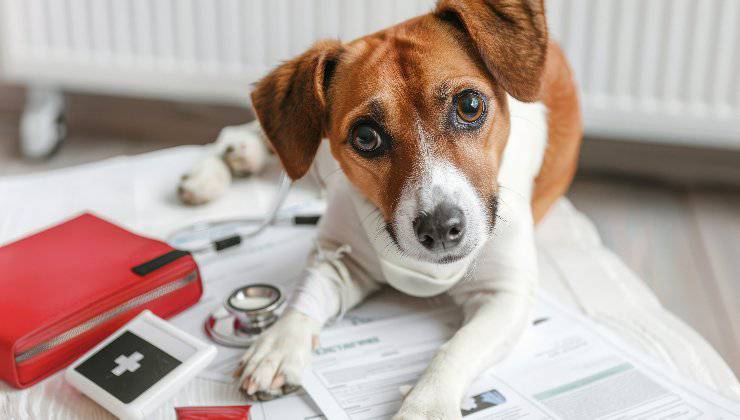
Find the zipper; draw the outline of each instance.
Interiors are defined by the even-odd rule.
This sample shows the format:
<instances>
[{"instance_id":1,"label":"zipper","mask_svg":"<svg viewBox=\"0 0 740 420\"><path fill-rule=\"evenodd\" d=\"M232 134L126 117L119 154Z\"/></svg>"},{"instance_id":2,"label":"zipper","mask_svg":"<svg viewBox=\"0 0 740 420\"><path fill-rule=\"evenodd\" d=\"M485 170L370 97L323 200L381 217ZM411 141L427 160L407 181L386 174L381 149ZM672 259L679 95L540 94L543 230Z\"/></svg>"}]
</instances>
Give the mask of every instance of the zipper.
<instances>
[{"instance_id":1,"label":"zipper","mask_svg":"<svg viewBox=\"0 0 740 420\"><path fill-rule=\"evenodd\" d=\"M65 331L15 356L16 363L20 363L42 354L98 326L123 313L137 307L183 288L188 285L198 277L195 271L178 280L165 284L142 295L133 298L96 316L81 324Z\"/></svg>"}]
</instances>

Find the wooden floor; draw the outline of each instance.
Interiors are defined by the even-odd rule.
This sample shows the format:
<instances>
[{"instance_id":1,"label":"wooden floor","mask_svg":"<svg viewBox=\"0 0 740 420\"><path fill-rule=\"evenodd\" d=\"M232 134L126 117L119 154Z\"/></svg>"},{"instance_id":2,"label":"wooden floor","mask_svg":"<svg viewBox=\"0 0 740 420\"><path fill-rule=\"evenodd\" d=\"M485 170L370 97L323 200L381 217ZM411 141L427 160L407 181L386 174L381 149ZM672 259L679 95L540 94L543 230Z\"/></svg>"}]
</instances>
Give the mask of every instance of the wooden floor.
<instances>
[{"instance_id":1,"label":"wooden floor","mask_svg":"<svg viewBox=\"0 0 740 420\"><path fill-rule=\"evenodd\" d=\"M591 218L597 227L606 246L618 254L656 293L663 305L701 333L722 355L736 373L740 375L740 192L729 190L715 190L704 188L679 188L647 182L606 177L594 177L580 176L575 182L569 194L576 207Z\"/></svg>"},{"instance_id":2,"label":"wooden floor","mask_svg":"<svg viewBox=\"0 0 740 420\"><path fill-rule=\"evenodd\" d=\"M606 245L615 252L650 285L665 306L702 334L725 358L736 373L740 375L740 190L720 190L703 187L680 187L632 178L579 174L569 195L577 207L594 221ZM120 154L133 154L186 143L209 142L222 126L245 121L250 117L245 110L152 103L148 101L118 100L111 103L72 98L71 105L73 112L68 143L50 161L30 162L19 159L17 144L17 112L13 109L4 113L0 102L0 175L27 173L74 165Z\"/></svg>"}]
</instances>

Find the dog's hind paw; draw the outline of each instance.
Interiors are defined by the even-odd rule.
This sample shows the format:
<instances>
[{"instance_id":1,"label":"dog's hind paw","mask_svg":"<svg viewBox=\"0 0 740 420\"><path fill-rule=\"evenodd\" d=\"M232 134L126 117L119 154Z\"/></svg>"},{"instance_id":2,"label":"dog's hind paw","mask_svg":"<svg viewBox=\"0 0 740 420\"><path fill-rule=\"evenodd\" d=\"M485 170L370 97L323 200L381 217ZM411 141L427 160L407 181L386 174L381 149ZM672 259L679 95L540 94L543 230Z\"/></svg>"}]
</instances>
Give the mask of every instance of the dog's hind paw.
<instances>
[{"instance_id":1,"label":"dog's hind paw","mask_svg":"<svg viewBox=\"0 0 740 420\"><path fill-rule=\"evenodd\" d=\"M288 310L273 326L266 330L246 352L241 361L239 367L235 373L235 377L239 378L239 387L246 394L248 399L257 400L271 399L293 390L300 385L302 373L310 361L311 353L317 342L317 337L320 326L315 320L295 310Z\"/></svg>"},{"instance_id":2,"label":"dog's hind paw","mask_svg":"<svg viewBox=\"0 0 740 420\"><path fill-rule=\"evenodd\" d=\"M189 172L181 177L180 183L177 188L177 194L179 198L183 203L191 205L197 205L209 202L223 195L229 187L231 180L231 175L229 170L223 160L216 156L210 156L201 162Z\"/></svg>"},{"instance_id":3,"label":"dog's hind paw","mask_svg":"<svg viewBox=\"0 0 740 420\"><path fill-rule=\"evenodd\" d=\"M222 130L217 141L223 149L223 159L235 177L241 177L261 172L267 162L269 155L269 150L258 129L249 124L245 124L247 125L227 127Z\"/></svg>"}]
</instances>

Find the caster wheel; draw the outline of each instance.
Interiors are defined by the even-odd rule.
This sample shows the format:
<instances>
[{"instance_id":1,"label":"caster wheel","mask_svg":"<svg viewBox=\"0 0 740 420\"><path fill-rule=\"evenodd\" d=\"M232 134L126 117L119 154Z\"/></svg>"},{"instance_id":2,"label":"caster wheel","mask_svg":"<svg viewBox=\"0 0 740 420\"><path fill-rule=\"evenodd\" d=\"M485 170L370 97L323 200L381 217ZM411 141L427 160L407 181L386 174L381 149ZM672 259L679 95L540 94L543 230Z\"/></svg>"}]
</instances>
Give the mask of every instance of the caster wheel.
<instances>
[{"instance_id":1,"label":"caster wheel","mask_svg":"<svg viewBox=\"0 0 740 420\"><path fill-rule=\"evenodd\" d=\"M47 158L58 152L67 135L67 128L64 113L64 103L61 92L36 89L31 89L28 94L26 106L21 119L20 130L20 147L22 155L32 159Z\"/></svg>"}]
</instances>

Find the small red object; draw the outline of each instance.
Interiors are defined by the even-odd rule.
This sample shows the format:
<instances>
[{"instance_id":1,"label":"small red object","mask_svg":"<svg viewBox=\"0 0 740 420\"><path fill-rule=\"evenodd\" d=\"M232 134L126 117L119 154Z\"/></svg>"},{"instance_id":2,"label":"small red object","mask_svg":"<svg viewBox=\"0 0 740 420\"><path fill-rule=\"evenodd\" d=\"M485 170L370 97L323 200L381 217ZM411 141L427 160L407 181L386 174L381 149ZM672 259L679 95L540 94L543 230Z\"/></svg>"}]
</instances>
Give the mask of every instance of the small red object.
<instances>
[{"instance_id":1,"label":"small red object","mask_svg":"<svg viewBox=\"0 0 740 420\"><path fill-rule=\"evenodd\" d=\"M239 405L235 406L205 406L183 407L177 407L175 408L178 420L248 420L248 416L250 408L250 405Z\"/></svg>"}]
</instances>

